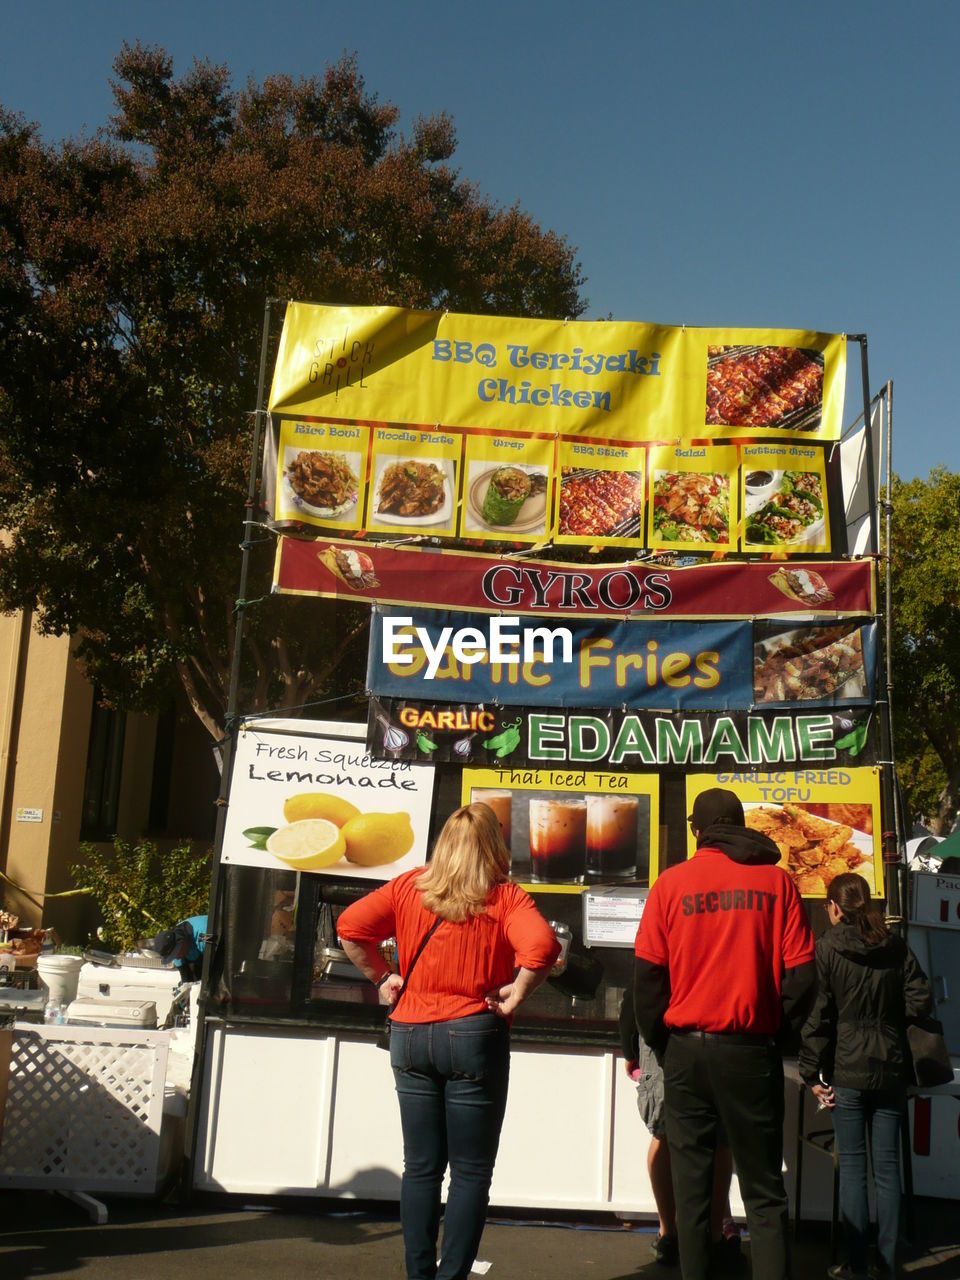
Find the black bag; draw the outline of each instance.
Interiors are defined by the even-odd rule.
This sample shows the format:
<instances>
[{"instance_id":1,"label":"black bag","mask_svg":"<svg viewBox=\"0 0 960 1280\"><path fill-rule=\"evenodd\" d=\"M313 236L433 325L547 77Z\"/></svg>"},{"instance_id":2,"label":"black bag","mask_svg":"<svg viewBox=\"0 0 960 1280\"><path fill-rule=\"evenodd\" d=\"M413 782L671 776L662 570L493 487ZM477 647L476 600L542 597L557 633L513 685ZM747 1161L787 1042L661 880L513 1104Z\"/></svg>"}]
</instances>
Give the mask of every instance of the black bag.
<instances>
[{"instance_id":1,"label":"black bag","mask_svg":"<svg viewBox=\"0 0 960 1280\"><path fill-rule=\"evenodd\" d=\"M951 1083L955 1077L944 1039L942 1023L933 1018L920 1018L908 1022L906 1029L906 1037L912 1061L915 1084L923 1089Z\"/></svg>"},{"instance_id":2,"label":"black bag","mask_svg":"<svg viewBox=\"0 0 960 1280\"><path fill-rule=\"evenodd\" d=\"M428 940L440 925L442 919L438 917L422 940L411 962L393 1007L394 1011L404 993L415 966ZM390 1052L392 1022L388 1015L376 1038L376 1046Z\"/></svg>"}]
</instances>

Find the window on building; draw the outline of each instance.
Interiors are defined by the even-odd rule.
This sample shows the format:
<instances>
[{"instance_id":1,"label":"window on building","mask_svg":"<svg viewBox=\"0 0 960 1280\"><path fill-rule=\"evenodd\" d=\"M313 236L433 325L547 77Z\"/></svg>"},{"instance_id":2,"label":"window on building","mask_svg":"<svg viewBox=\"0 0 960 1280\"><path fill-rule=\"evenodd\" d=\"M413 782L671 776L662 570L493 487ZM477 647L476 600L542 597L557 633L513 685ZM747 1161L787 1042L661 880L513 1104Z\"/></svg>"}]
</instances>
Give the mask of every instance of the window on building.
<instances>
[{"instance_id":1,"label":"window on building","mask_svg":"<svg viewBox=\"0 0 960 1280\"><path fill-rule=\"evenodd\" d=\"M104 839L116 834L126 714L100 705L100 690L96 689L92 715L84 787L81 839Z\"/></svg>"},{"instance_id":2,"label":"window on building","mask_svg":"<svg viewBox=\"0 0 960 1280\"><path fill-rule=\"evenodd\" d=\"M172 704L159 715L157 721L153 770L151 784L149 819L149 831L160 834L167 832L173 768L176 725L176 713Z\"/></svg>"}]
</instances>

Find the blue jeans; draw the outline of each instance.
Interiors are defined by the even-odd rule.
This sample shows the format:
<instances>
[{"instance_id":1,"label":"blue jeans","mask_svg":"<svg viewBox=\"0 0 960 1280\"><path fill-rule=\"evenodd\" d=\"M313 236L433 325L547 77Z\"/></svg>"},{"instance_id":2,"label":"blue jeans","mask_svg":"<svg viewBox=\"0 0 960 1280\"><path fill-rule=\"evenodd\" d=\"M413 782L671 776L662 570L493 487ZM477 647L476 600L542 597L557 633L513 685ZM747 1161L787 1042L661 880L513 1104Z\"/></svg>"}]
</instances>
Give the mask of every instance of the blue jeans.
<instances>
[{"instance_id":1,"label":"blue jeans","mask_svg":"<svg viewBox=\"0 0 960 1280\"><path fill-rule=\"evenodd\" d=\"M835 1105L833 1116L839 1163L839 1206L850 1267L866 1273L870 1222L867 1180L867 1133L870 1138L870 1154L877 1201L878 1252L887 1269L894 1272L899 1223L900 1193L900 1128L905 1099L904 1090L866 1091L834 1087Z\"/></svg>"},{"instance_id":2,"label":"blue jeans","mask_svg":"<svg viewBox=\"0 0 960 1280\"><path fill-rule=\"evenodd\" d=\"M404 1169L401 1187L401 1216L408 1280L461 1280L468 1275L476 1256L485 1221L489 1192L506 1103L509 1074L509 1029L503 1018L487 1012L456 1020L423 1024L392 1023L390 1056L399 1100L404 1149ZM441 1209L441 1188L448 1161L450 1168L450 1183L445 1211L442 1255L437 1266L437 1246Z\"/></svg>"}]
</instances>

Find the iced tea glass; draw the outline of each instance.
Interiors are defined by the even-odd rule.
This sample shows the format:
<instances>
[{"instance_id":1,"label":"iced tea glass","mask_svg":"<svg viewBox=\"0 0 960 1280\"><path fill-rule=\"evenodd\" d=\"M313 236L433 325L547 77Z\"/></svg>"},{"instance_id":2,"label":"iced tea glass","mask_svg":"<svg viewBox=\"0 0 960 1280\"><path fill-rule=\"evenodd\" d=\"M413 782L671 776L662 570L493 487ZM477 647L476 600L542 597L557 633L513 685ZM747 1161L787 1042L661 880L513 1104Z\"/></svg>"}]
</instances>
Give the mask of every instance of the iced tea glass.
<instances>
[{"instance_id":1,"label":"iced tea glass","mask_svg":"<svg viewBox=\"0 0 960 1280\"><path fill-rule=\"evenodd\" d=\"M497 818L505 844L509 850L511 846L512 803L512 792L508 790L473 788L471 792L471 803L483 803L492 809Z\"/></svg>"},{"instance_id":2,"label":"iced tea glass","mask_svg":"<svg viewBox=\"0 0 960 1280\"><path fill-rule=\"evenodd\" d=\"M579 883L583 881L586 867L586 826L587 808L585 799L532 798L529 803L529 826L532 881L537 882L560 883Z\"/></svg>"},{"instance_id":3,"label":"iced tea glass","mask_svg":"<svg viewBox=\"0 0 960 1280\"><path fill-rule=\"evenodd\" d=\"M605 795L586 797L586 876L596 879L633 878L637 874L637 835L638 797Z\"/></svg>"}]
</instances>

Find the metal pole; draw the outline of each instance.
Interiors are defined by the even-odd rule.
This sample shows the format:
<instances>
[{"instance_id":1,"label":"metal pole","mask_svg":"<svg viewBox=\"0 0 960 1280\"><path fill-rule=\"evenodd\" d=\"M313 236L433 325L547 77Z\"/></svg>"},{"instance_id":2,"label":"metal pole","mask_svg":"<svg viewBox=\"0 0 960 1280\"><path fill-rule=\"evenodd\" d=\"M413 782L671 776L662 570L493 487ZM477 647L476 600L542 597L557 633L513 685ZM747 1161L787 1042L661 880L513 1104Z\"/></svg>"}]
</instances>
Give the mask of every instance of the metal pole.
<instances>
[{"instance_id":1,"label":"metal pole","mask_svg":"<svg viewBox=\"0 0 960 1280\"><path fill-rule=\"evenodd\" d=\"M235 606L235 626L223 745L220 787L217 802L217 814L208 916L207 940L204 950L197 1019L198 1023L188 1111L184 1169L181 1181L181 1198L188 1198L192 1189L200 1111L199 1105L207 1040L207 1012L210 995L211 975L220 940L222 908L221 858L226 820L232 761L237 739L237 706L251 546L249 532L255 507L263 422L266 412L264 402L272 304L281 300L268 297L265 302L258 378L257 397L244 517L240 578Z\"/></svg>"},{"instance_id":2,"label":"metal pole","mask_svg":"<svg viewBox=\"0 0 960 1280\"><path fill-rule=\"evenodd\" d=\"M865 432L868 495L869 515L869 554L877 555L879 541L878 535L876 475L871 424L867 337L865 333L850 337L860 344L863 409Z\"/></svg>"},{"instance_id":3,"label":"metal pole","mask_svg":"<svg viewBox=\"0 0 960 1280\"><path fill-rule=\"evenodd\" d=\"M877 699L877 706L881 751L881 786L882 852L887 913L899 926L901 915L901 899L899 877L900 855L897 841L890 708L886 697ZM866 334L848 335L849 340L859 342L861 351L861 371L869 511L869 554L876 558L878 549L878 514L875 463L871 423L867 339ZM879 628L880 618L878 613L874 618ZM895 829L887 829L891 821Z\"/></svg>"},{"instance_id":4,"label":"metal pole","mask_svg":"<svg viewBox=\"0 0 960 1280\"><path fill-rule=\"evenodd\" d=\"M886 497L884 505L885 543L885 635L887 702L890 727L890 744L889 753L890 767L896 782L895 751L892 729L893 701L892 620L892 545L893 523L892 478L893 380L888 380L885 389L887 424L886 447ZM899 899L902 910L905 900L905 890L904 877L907 834L899 787L894 784L895 826L898 855L898 879Z\"/></svg>"}]
</instances>

